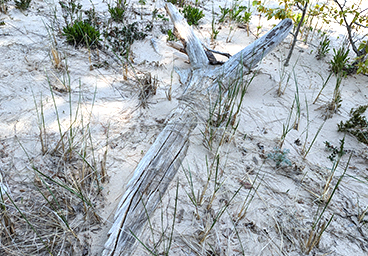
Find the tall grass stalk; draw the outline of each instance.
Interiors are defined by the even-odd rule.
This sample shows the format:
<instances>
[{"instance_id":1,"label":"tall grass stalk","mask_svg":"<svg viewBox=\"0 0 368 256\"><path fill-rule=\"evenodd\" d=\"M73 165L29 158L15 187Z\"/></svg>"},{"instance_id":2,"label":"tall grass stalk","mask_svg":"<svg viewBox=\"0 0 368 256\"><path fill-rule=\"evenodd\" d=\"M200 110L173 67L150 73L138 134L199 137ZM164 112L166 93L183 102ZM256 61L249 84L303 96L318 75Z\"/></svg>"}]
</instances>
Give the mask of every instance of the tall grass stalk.
<instances>
[{"instance_id":1,"label":"tall grass stalk","mask_svg":"<svg viewBox=\"0 0 368 256\"><path fill-rule=\"evenodd\" d=\"M168 229L164 229L164 227L163 212L161 210L161 231L160 238L158 242L155 241L155 231L152 224L151 217L147 209L142 197L141 197L140 201L141 201L144 207L146 216L147 216L149 227L151 234L153 245L153 250L149 245L145 244L131 229L130 231L132 235L150 254L155 256L162 255L169 256L173 240L173 235L175 228L175 224L177 212L178 198L179 184L179 180L177 180L176 188L175 201L173 216L173 218L170 230L169 236L167 236L166 231ZM164 242L163 248L163 252L158 252L158 247L160 242ZM162 200L160 200L160 201L162 205Z\"/></svg>"},{"instance_id":2,"label":"tall grass stalk","mask_svg":"<svg viewBox=\"0 0 368 256\"><path fill-rule=\"evenodd\" d=\"M210 232L214 227L215 225L219 220L223 214L227 209L235 197L239 192L241 190L242 186L240 186L235 192L232 196L229 201L224 204L226 205L223 205L214 218L214 219L210 227L208 228L206 228L206 230L203 235L200 241L200 244L202 244L205 240Z\"/></svg>"},{"instance_id":3,"label":"tall grass stalk","mask_svg":"<svg viewBox=\"0 0 368 256\"><path fill-rule=\"evenodd\" d=\"M32 94L35 106L37 118L37 121L40 134L39 135L41 146L42 154L46 154L47 150L47 136L45 120L44 114L44 110L42 92L40 95L40 110L38 109L38 105L36 101L36 98L32 89Z\"/></svg>"},{"instance_id":4,"label":"tall grass stalk","mask_svg":"<svg viewBox=\"0 0 368 256\"><path fill-rule=\"evenodd\" d=\"M239 72L238 79L234 81L229 85L227 90L225 92L223 83L219 79L215 93L214 101L211 92L209 94L209 100L208 117L204 132L202 131L204 138L205 146L212 150L213 150L214 146L213 144L217 137L218 139L220 147L223 143L229 141L233 136L237 130L239 123L240 122L236 120L240 112L243 101L248 88L255 76L254 73L251 78L245 81L244 79L245 73L241 64L241 68L237 71Z\"/></svg>"},{"instance_id":5,"label":"tall grass stalk","mask_svg":"<svg viewBox=\"0 0 368 256\"><path fill-rule=\"evenodd\" d=\"M185 168L183 168L184 174L188 183L190 188L190 192L185 191L192 204L195 206L195 214L197 219L199 219L199 209L200 204L199 200L200 196L199 197L200 192L198 189L197 194L197 196L194 187L193 179L191 169L190 171L190 166L187 171ZM206 160L207 162L207 157Z\"/></svg>"},{"instance_id":6,"label":"tall grass stalk","mask_svg":"<svg viewBox=\"0 0 368 256\"><path fill-rule=\"evenodd\" d=\"M46 249L48 251L49 255L53 255L49 247L45 241L42 238L37 230L28 219L25 215L19 208L15 203L12 198L8 193L7 191L4 191L8 198L11 202L12 204L18 212L26 222L27 224L32 230L36 235L38 238L42 243Z\"/></svg>"},{"instance_id":7,"label":"tall grass stalk","mask_svg":"<svg viewBox=\"0 0 368 256\"><path fill-rule=\"evenodd\" d=\"M322 80L322 85L321 89L313 102L313 104L315 104L322 93L322 92L326 86L333 74L332 71L327 78L325 81L322 76L322 75L318 73L319 77L320 76Z\"/></svg>"},{"instance_id":8,"label":"tall grass stalk","mask_svg":"<svg viewBox=\"0 0 368 256\"><path fill-rule=\"evenodd\" d=\"M308 148L305 152L303 148L303 159L305 159L315 142L318 136L324 125L326 121L324 121L318 129L314 137L313 138L313 139ZM306 141L304 145L305 147L306 145Z\"/></svg>"},{"instance_id":9,"label":"tall grass stalk","mask_svg":"<svg viewBox=\"0 0 368 256\"><path fill-rule=\"evenodd\" d=\"M298 84L297 77L295 73L295 69L293 68L294 81L295 83L296 91L294 96L295 100L296 110L296 118L294 122L294 127L292 127L296 130L299 130L299 126L301 115L301 109L300 102L299 89Z\"/></svg>"},{"instance_id":10,"label":"tall grass stalk","mask_svg":"<svg viewBox=\"0 0 368 256\"><path fill-rule=\"evenodd\" d=\"M280 140L280 149L281 149L283 145L287 135L293 128L291 121L293 114L295 106L295 99L294 99L288 115L286 122L283 123L282 128L282 134ZM294 122L295 124L295 121Z\"/></svg>"},{"instance_id":11,"label":"tall grass stalk","mask_svg":"<svg viewBox=\"0 0 368 256\"><path fill-rule=\"evenodd\" d=\"M327 201L321 212L320 213L317 209L316 218L312 226L308 240L305 241L304 249L306 254L309 254L312 249L318 245L323 234L333 220L334 215L333 213L327 223L326 222L322 222L322 218L327 208L331 202L332 198L343 178L344 177L349 165L352 155L353 154L351 154L346 165L342 174L339 178L333 190L329 196L328 195ZM339 159L334 163L331 175L330 177L334 175L335 172L341 158L340 156ZM325 185L329 187L330 180L330 178ZM326 186L325 188L326 191Z\"/></svg>"},{"instance_id":12,"label":"tall grass stalk","mask_svg":"<svg viewBox=\"0 0 368 256\"><path fill-rule=\"evenodd\" d=\"M251 189L249 189L248 193L245 199L244 200L240 210L237 215L238 215L238 219L240 220L244 218L250 205L254 198L254 197L258 190L260 185L261 185L261 182L258 183L257 187L253 188L256 183L257 179L259 176L259 171L256 175L255 179L252 182L249 178L249 182L250 181L252 186ZM253 193L251 193L252 191L253 189ZM249 197L249 201L248 199Z\"/></svg>"}]
</instances>

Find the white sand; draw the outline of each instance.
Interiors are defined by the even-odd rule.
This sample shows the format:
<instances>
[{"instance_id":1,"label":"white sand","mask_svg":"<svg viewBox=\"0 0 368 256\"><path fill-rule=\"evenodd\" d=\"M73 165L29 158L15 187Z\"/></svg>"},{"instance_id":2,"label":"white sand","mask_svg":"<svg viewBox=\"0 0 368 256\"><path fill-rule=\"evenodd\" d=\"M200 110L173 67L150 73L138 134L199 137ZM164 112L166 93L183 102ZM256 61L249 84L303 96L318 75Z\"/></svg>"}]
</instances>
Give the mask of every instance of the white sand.
<instances>
[{"instance_id":1,"label":"white sand","mask_svg":"<svg viewBox=\"0 0 368 256\"><path fill-rule=\"evenodd\" d=\"M246 255L301 255L300 242L306 240L319 207L318 198L321 194L333 164L328 158L331 153L325 150L325 140L337 147L344 134L337 131L337 123L350 119L349 110L368 103L368 77L363 75L351 75L343 80L341 90L342 102L338 112L324 122L325 106L332 98L336 77L332 77L316 103L312 104L322 86L322 78L326 79L329 73L329 61L332 57L332 48L324 60L317 60L315 56L319 38L315 32L312 41L307 44L298 42L288 68L283 68L283 61L288 53L291 40L290 36L261 62L256 69L257 73L246 94L239 118L240 122L236 135L221 148L221 187L210 210L206 214L206 203L200 209L201 220L194 219L194 207L186 193L191 190L182 169L177 176L180 181L178 208L184 215L175 225L174 238L170 255L190 255L190 246L201 255L215 255L208 251L211 245L219 255L241 255L240 239ZM92 108L91 129L97 157L101 161L106 139L106 130L108 126L109 140L107 167L110 182L103 184L105 200L100 203L99 213L104 220L98 233L90 232L91 255L100 255L113 217L115 208L135 167L163 128L163 121L177 105L177 99L183 89L173 68L190 69L186 56L169 47L166 43L166 37L157 29L144 40L135 43L132 48L135 71L149 72L158 79L157 93L148 100L148 109L139 108L138 93L132 70L128 69L128 81L123 78L124 69L102 52L93 51L92 63L108 62L110 66L91 70L86 48L77 49L65 43L65 39L56 29L64 25L58 2L32 1L30 10L22 13L11 4L8 14L0 14L0 21L6 22L0 29L0 166L4 182L9 182L9 191L17 193L17 186L11 182L17 179L17 175L26 171L29 164L27 156L19 146L18 139L33 158L40 158L41 152L34 99L39 103L42 93L47 130L51 134L58 134L55 110L50 93L47 76L55 87L61 87L62 72L55 68L50 54L53 42L45 26L53 26L57 44L56 48L69 67L72 91L72 105L76 107L79 97L79 83L82 94L82 104L87 117ZM319 246L312 250L313 255L367 255L368 231L365 222L358 221L359 215L368 207L368 147L349 135L345 136L345 148L353 152L347 171L323 216L323 221L334 215L333 220L322 236ZM237 214L250 189L242 188L222 217L211 232L205 244L199 246L196 236L206 225L206 221L212 224L211 210L217 214L223 205L241 185L241 180L254 181L257 176L256 185L260 184L244 218L235 227L229 216ZM203 124L199 124L192 136L190 146L183 167L192 171L196 193L202 190L207 178L206 157L212 155L203 145ZM296 83L299 91L301 117L298 130L291 129L282 148L291 150L288 156L293 166L276 169L274 162L266 157L278 144L296 94ZM224 24L213 47L217 50L234 54L255 40L254 35L247 36L245 29L237 29L230 43L226 43L229 28ZM173 181L163 203L152 220L157 234L161 233L161 226L171 226L176 187ZM206 17L195 31L206 45L210 45L212 3L205 5ZM68 126L69 117L69 94L55 92L56 101L64 129ZM332 190L345 167L349 157L347 153L342 159L331 184ZM333 32L331 45L338 48L341 44L341 36L345 31L330 27ZM304 143L308 149L319 127L324 124L305 160L301 154ZM106 2L92 1L101 15L108 16ZM262 20L261 36L278 22ZM163 13L163 0L154 3L148 2L144 8L150 11L156 6ZM287 85L286 78L280 83L285 92L281 97L276 94L282 75L291 75ZM251 31L255 35L259 16L254 16L251 23ZM159 54L154 51L150 43L152 37L157 43ZM172 101L168 101L166 94L172 83ZM53 25L53 7L57 7L57 22ZM206 201L212 194L214 184L211 180L211 187L206 195ZM82 1L83 9L88 9L91 5L89 1ZM142 255L146 253L141 247L134 255ZM143 236L143 241L151 245L152 239ZM165 223L161 223L161 212L165 215ZM171 217L166 225L166 214ZM92 109L95 88L96 99ZM219 2L213 5L217 11ZM295 143L298 138L302 146ZM151 234L148 227L145 234ZM140 5L135 4L138 11Z\"/></svg>"}]
</instances>

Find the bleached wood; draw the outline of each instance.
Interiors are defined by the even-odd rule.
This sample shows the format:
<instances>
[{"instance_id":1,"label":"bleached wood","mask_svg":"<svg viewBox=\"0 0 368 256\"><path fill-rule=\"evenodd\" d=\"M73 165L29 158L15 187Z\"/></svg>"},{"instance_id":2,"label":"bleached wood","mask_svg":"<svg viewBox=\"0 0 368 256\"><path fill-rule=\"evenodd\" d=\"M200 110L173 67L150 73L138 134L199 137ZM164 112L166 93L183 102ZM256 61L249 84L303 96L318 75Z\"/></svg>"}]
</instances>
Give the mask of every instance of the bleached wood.
<instances>
[{"instance_id":1,"label":"bleached wood","mask_svg":"<svg viewBox=\"0 0 368 256\"><path fill-rule=\"evenodd\" d=\"M184 19L173 5L168 3L166 9L170 16L187 53L192 67L192 74L187 83L187 88L180 99L181 103L169 118L169 122L140 162L135 170L132 178L127 185L127 189L120 202L117 209L114 222L109 232L109 237L105 245L102 256L131 255L137 242L132 233L139 237L148 219L152 215L180 166L186 154L191 131L196 127L201 105L207 105L202 100L208 89L217 85L220 79L225 88L229 87L234 80L238 79L245 67L247 71L251 69L268 53L285 39L292 27L292 22L288 19L281 22L264 36L234 55L222 66L210 71L208 67L208 61L201 43Z\"/></svg>"},{"instance_id":2,"label":"bleached wood","mask_svg":"<svg viewBox=\"0 0 368 256\"><path fill-rule=\"evenodd\" d=\"M197 36L194 33L192 28L188 24L183 16L179 12L173 4L167 2L165 8L171 19L174 25L174 33L182 42L185 50L189 58L191 65L192 69L200 69L207 65L209 61L208 60L201 43Z\"/></svg>"}]
</instances>

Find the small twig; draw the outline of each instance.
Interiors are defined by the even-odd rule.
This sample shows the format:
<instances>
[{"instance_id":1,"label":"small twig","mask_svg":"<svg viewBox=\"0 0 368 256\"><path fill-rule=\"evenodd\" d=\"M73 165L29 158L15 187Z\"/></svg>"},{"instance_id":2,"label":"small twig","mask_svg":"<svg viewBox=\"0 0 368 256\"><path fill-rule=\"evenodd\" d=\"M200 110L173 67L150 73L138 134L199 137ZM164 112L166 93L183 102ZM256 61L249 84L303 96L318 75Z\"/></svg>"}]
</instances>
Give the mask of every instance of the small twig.
<instances>
[{"instance_id":1,"label":"small twig","mask_svg":"<svg viewBox=\"0 0 368 256\"><path fill-rule=\"evenodd\" d=\"M218 54L222 55L228 58L232 57L232 55L228 53L221 52L208 48L206 45L202 44L204 48L208 51Z\"/></svg>"}]
</instances>

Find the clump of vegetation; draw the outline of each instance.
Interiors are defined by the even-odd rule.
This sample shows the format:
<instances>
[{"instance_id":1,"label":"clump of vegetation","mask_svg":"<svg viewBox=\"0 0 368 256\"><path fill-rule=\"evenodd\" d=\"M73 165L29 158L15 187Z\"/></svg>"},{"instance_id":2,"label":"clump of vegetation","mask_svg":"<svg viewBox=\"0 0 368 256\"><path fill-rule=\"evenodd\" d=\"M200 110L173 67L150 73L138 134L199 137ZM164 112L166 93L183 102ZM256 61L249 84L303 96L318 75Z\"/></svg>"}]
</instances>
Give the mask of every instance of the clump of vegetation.
<instances>
[{"instance_id":1,"label":"clump of vegetation","mask_svg":"<svg viewBox=\"0 0 368 256\"><path fill-rule=\"evenodd\" d=\"M91 47L98 47L100 39L99 24L98 18L96 13L94 9L85 12L88 19L82 20L83 13L81 11L82 5L76 2L76 0L71 0L67 2L59 2L62 9L63 17L66 25L63 29L63 35L65 36L68 43L75 46L80 45Z\"/></svg>"},{"instance_id":2,"label":"clump of vegetation","mask_svg":"<svg viewBox=\"0 0 368 256\"><path fill-rule=\"evenodd\" d=\"M205 15L202 10L199 10L198 8L190 6L191 5L185 5L182 11L181 11L186 19L189 25L199 25L199 20L206 16Z\"/></svg>"},{"instance_id":3,"label":"clump of vegetation","mask_svg":"<svg viewBox=\"0 0 368 256\"><path fill-rule=\"evenodd\" d=\"M219 22L223 22L227 19L241 23L248 24L250 21L252 13L247 10L249 9L245 6L240 5L237 1L234 1L231 8L223 7L219 6L221 11L221 16L219 20Z\"/></svg>"},{"instance_id":4,"label":"clump of vegetation","mask_svg":"<svg viewBox=\"0 0 368 256\"><path fill-rule=\"evenodd\" d=\"M99 45L100 37L100 31L93 26L86 20L84 21L78 21L76 22L72 25L67 25L67 26L63 28L63 35L66 36L66 39L68 43L76 46L79 45L83 45L89 47L94 47Z\"/></svg>"},{"instance_id":5,"label":"clump of vegetation","mask_svg":"<svg viewBox=\"0 0 368 256\"><path fill-rule=\"evenodd\" d=\"M21 1L15 0L15 5L17 9L22 10L23 10L23 11L28 9L32 0L19 0Z\"/></svg>"},{"instance_id":6,"label":"clump of vegetation","mask_svg":"<svg viewBox=\"0 0 368 256\"><path fill-rule=\"evenodd\" d=\"M287 149L282 150L278 147L275 147L272 152L267 155L267 157L275 162L277 168L283 165L286 166L290 166L292 165L290 160L289 160L287 156L290 151L291 150Z\"/></svg>"},{"instance_id":7,"label":"clump of vegetation","mask_svg":"<svg viewBox=\"0 0 368 256\"><path fill-rule=\"evenodd\" d=\"M111 19L116 22L123 22L126 9L126 1L122 2L122 0L118 0L117 3L118 4L114 7L111 7L109 3L108 6L108 10L111 16Z\"/></svg>"},{"instance_id":8,"label":"clump of vegetation","mask_svg":"<svg viewBox=\"0 0 368 256\"><path fill-rule=\"evenodd\" d=\"M180 7L183 7L185 3L185 1L183 0L168 0L167 2L171 3Z\"/></svg>"},{"instance_id":9,"label":"clump of vegetation","mask_svg":"<svg viewBox=\"0 0 368 256\"><path fill-rule=\"evenodd\" d=\"M66 2L59 1L59 3L62 9L62 15L67 26L74 23L76 21L81 20L81 15L80 11L82 7L82 5L78 3L76 3L76 0L70 0Z\"/></svg>"},{"instance_id":10,"label":"clump of vegetation","mask_svg":"<svg viewBox=\"0 0 368 256\"><path fill-rule=\"evenodd\" d=\"M330 142L326 141L324 143L327 150L331 152L331 153L328 157L329 160L333 162L335 161L337 155L340 159L343 155L345 155L347 151L345 150L344 149L344 144L345 140L343 139L341 140L340 141L340 146L338 147L333 146Z\"/></svg>"},{"instance_id":11,"label":"clump of vegetation","mask_svg":"<svg viewBox=\"0 0 368 256\"><path fill-rule=\"evenodd\" d=\"M311 1L305 0L278 0L280 7L274 8L270 8L264 5L261 1L255 0L252 5L257 6L258 11L265 14L268 20L272 18L278 19L282 19L290 18L294 22L295 28L294 26L293 41L289 53L284 63L285 66L288 66L291 57L295 46L297 41L298 36L302 26L305 24L304 19L310 15L312 8L307 8ZM296 8L301 12L295 11Z\"/></svg>"},{"instance_id":12,"label":"clump of vegetation","mask_svg":"<svg viewBox=\"0 0 368 256\"><path fill-rule=\"evenodd\" d=\"M85 20L87 22L93 26L93 27L98 28L99 28L102 22L100 16L99 18L94 8L91 8L91 9L84 12L87 17Z\"/></svg>"},{"instance_id":13,"label":"clump of vegetation","mask_svg":"<svg viewBox=\"0 0 368 256\"><path fill-rule=\"evenodd\" d=\"M321 40L317 49L317 56L316 56L318 60L319 60L325 57L330 50L329 45L330 47L330 40L326 34L323 34Z\"/></svg>"},{"instance_id":14,"label":"clump of vegetation","mask_svg":"<svg viewBox=\"0 0 368 256\"><path fill-rule=\"evenodd\" d=\"M331 61L331 71L336 74L343 74L345 75L348 67L348 63L349 57L348 58L349 50L350 49L345 49L345 47L343 46L336 51L336 49L333 49L334 53L333 59Z\"/></svg>"},{"instance_id":15,"label":"clump of vegetation","mask_svg":"<svg viewBox=\"0 0 368 256\"><path fill-rule=\"evenodd\" d=\"M214 8L212 8L212 14L211 29L212 29L211 32L211 40L216 40L218 33L219 35L219 30L216 29L215 19L215 15Z\"/></svg>"},{"instance_id":16,"label":"clump of vegetation","mask_svg":"<svg viewBox=\"0 0 368 256\"><path fill-rule=\"evenodd\" d=\"M342 99L341 96L341 86L343 78L343 74L341 73L339 73L336 77L336 82L334 90L333 95L331 102L327 104L326 108L327 112L324 115L326 119L331 118L334 112L335 114L341 106Z\"/></svg>"},{"instance_id":17,"label":"clump of vegetation","mask_svg":"<svg viewBox=\"0 0 368 256\"><path fill-rule=\"evenodd\" d=\"M136 40L140 40L144 39L147 35L144 31L139 30L137 21L133 23L123 26L121 29L117 27L113 27L110 31L104 31L103 35L107 41L108 44L107 47L117 54L123 57L128 57L130 51L130 47L134 42Z\"/></svg>"},{"instance_id":18,"label":"clump of vegetation","mask_svg":"<svg viewBox=\"0 0 368 256\"><path fill-rule=\"evenodd\" d=\"M348 69L349 73L354 72L367 73L368 69L367 52L368 54L368 44L367 35L360 30L367 28L368 24L368 20L367 9L362 8L361 4L355 4L354 2L350 1L351 2L338 0L333 0L334 5L329 6L329 15L336 21L341 25L345 26L347 33L347 39L353 51L356 55L355 61L353 63ZM357 34L365 34L363 37L357 38Z\"/></svg>"},{"instance_id":19,"label":"clump of vegetation","mask_svg":"<svg viewBox=\"0 0 368 256\"><path fill-rule=\"evenodd\" d=\"M356 65L357 70L357 74L363 73L364 74L368 74L368 60L367 56L368 50L368 40L363 40L358 49L360 51L366 53L356 58L356 60L358 63Z\"/></svg>"},{"instance_id":20,"label":"clump of vegetation","mask_svg":"<svg viewBox=\"0 0 368 256\"><path fill-rule=\"evenodd\" d=\"M168 38L167 36L167 41L178 41L178 38L176 37L171 29L170 28L167 32Z\"/></svg>"},{"instance_id":21,"label":"clump of vegetation","mask_svg":"<svg viewBox=\"0 0 368 256\"><path fill-rule=\"evenodd\" d=\"M229 21L229 25L230 29L226 42L230 42L232 37L231 33L235 31L237 27L245 26L246 29L249 37L250 28L249 30L249 21L250 23L252 13L249 11L248 7L240 5L241 4L237 1L239 0L234 0L230 8L226 7L223 7L219 6L219 7L221 11L221 15L219 21L221 23L227 21ZM233 24L233 23L237 23L238 24Z\"/></svg>"},{"instance_id":22,"label":"clump of vegetation","mask_svg":"<svg viewBox=\"0 0 368 256\"><path fill-rule=\"evenodd\" d=\"M368 121L366 117L365 118L364 113L368 107L368 105L362 105L364 106L360 106L356 109L352 108L350 112L351 117L348 121L344 122L341 121L338 125L338 131L342 132L346 132L352 135L358 139L358 141L359 141L367 145L368 145Z\"/></svg>"}]
</instances>

